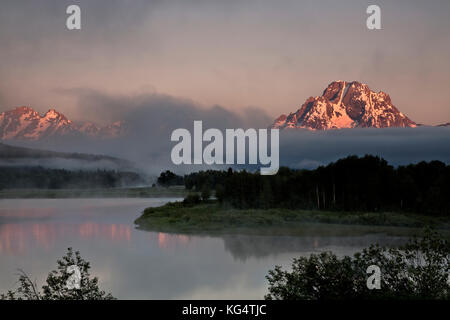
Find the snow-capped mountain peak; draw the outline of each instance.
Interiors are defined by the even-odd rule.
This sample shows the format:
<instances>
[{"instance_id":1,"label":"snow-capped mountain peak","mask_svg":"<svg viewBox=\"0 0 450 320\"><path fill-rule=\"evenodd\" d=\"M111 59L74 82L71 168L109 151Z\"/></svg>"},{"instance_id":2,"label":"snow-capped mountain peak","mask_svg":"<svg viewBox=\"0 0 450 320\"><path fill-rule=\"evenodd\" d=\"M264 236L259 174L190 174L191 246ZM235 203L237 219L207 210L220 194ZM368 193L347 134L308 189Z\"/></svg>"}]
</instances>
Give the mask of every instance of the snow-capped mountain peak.
<instances>
[{"instance_id":1,"label":"snow-capped mountain peak","mask_svg":"<svg viewBox=\"0 0 450 320\"><path fill-rule=\"evenodd\" d=\"M350 82L341 80L330 83L321 96L309 97L306 101L297 111L288 115L283 115L276 119L272 127L275 128L305 128L313 130L320 130L365 127L373 127L377 128L392 127L416 127L415 123L397 109L392 103L389 95L381 91L377 93L373 91L365 84L354 81Z\"/></svg>"},{"instance_id":2,"label":"snow-capped mountain peak","mask_svg":"<svg viewBox=\"0 0 450 320\"><path fill-rule=\"evenodd\" d=\"M47 111L44 116L45 119L52 119L66 121L70 122L72 121L68 121L66 117L58 112L54 109L52 108Z\"/></svg>"},{"instance_id":3,"label":"snow-capped mountain peak","mask_svg":"<svg viewBox=\"0 0 450 320\"><path fill-rule=\"evenodd\" d=\"M24 106L0 113L0 139L5 140L38 140L50 137L72 135L80 135L101 138L115 137L124 134L124 126L121 122L106 126L100 126L91 122L74 122L70 120L64 115L54 109L50 109L42 116L32 108Z\"/></svg>"}]
</instances>

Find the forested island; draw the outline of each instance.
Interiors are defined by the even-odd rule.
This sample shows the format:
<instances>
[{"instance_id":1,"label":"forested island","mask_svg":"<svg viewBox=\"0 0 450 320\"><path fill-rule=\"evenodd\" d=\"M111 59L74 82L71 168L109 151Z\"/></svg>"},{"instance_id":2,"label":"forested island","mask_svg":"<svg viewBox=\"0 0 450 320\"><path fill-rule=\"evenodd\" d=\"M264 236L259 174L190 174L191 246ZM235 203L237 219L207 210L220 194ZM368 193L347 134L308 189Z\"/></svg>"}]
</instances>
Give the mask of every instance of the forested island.
<instances>
[{"instance_id":1,"label":"forested island","mask_svg":"<svg viewBox=\"0 0 450 320\"><path fill-rule=\"evenodd\" d=\"M299 170L282 167L276 175L267 176L245 171L234 171L230 168L226 171L217 171L213 170L196 172L182 177L167 171L162 173L158 180L159 184L166 186L183 183L188 190L199 192L207 190L214 191L219 202L229 204L236 208L244 209L249 208L279 208L346 211L367 211L371 212L390 211L412 212L430 215L448 215L450 204L450 166L439 161L423 162L395 168L385 160L376 156L367 155L363 157L351 156L312 170Z\"/></svg>"},{"instance_id":2,"label":"forested island","mask_svg":"<svg viewBox=\"0 0 450 320\"><path fill-rule=\"evenodd\" d=\"M312 170L300 170L281 168L277 174L272 176L263 176L258 173L228 170L224 171L208 170L180 176L168 171L162 173L158 180L159 184L167 186L183 183L192 193L183 202L171 203L159 208L148 208L136 222L140 228L172 232L235 231L239 229L270 228L283 228L303 225L307 223L329 223L386 226L422 227L426 224L449 230L450 184L450 166L438 161L424 162L395 168L379 157L367 155L363 157L351 156ZM215 199L210 199L213 194Z\"/></svg>"}]
</instances>

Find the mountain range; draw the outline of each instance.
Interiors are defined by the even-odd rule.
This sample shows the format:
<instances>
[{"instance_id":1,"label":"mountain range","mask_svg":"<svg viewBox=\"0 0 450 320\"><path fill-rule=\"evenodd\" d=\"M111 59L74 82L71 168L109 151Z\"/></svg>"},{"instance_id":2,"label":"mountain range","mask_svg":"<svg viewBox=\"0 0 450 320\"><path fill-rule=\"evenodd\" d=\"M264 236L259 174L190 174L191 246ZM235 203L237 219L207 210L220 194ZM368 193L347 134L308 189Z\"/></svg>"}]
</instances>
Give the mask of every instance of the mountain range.
<instances>
[{"instance_id":1,"label":"mountain range","mask_svg":"<svg viewBox=\"0 0 450 320\"><path fill-rule=\"evenodd\" d=\"M365 84L358 82L334 81L326 88L321 96L312 97L308 98L302 106L295 112L288 115L282 115L275 120L272 127L281 129L288 128L304 128L314 130L321 130L351 128L376 128L399 127L416 127L418 125L395 107L392 103L390 96L384 92L374 92Z\"/></svg>"},{"instance_id":2,"label":"mountain range","mask_svg":"<svg viewBox=\"0 0 450 320\"><path fill-rule=\"evenodd\" d=\"M321 96L311 97L296 111L287 115L282 115L277 118L270 128L285 129L297 129L322 130L352 128L416 127L422 125L413 121L394 106L389 95L384 92L373 92L368 85L356 81L348 82L339 80L330 83ZM104 126L88 121L72 121L54 109L49 110L42 116L32 108L24 106L0 113L0 140L40 140L57 137L74 136L80 136L99 139L107 139L116 138L127 134L129 128L124 122L120 121ZM450 123L440 124L439 127L450 127Z\"/></svg>"},{"instance_id":3,"label":"mountain range","mask_svg":"<svg viewBox=\"0 0 450 320\"><path fill-rule=\"evenodd\" d=\"M24 107L18 107L12 110L0 113L0 140L38 140L58 136L79 135L100 138L112 138L120 136L124 134L126 129L122 122L115 122L106 126L101 126L92 122L87 121L81 122L72 121L68 119L62 114L53 109L49 110L42 116L32 108L23 106Z\"/></svg>"}]
</instances>

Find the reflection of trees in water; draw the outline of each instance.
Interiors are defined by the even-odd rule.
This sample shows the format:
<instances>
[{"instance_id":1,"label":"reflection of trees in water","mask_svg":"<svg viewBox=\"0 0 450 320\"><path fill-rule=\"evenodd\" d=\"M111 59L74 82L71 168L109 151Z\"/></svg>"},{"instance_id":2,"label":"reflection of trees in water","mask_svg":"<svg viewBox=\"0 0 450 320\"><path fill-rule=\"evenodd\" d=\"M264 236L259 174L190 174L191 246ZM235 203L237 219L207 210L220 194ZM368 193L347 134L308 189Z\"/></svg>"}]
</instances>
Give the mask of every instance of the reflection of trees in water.
<instances>
[{"instance_id":1,"label":"reflection of trees in water","mask_svg":"<svg viewBox=\"0 0 450 320\"><path fill-rule=\"evenodd\" d=\"M241 260L245 260L249 258L262 258L267 256L288 253L303 253L307 254L314 251L332 251L338 255L347 254L350 252L356 251L376 243L388 246L395 246L403 244L407 241L407 237L398 237L388 236L381 234L373 234L362 236L319 236L261 236L231 235L221 236L224 242L225 250L229 251L235 259Z\"/></svg>"}]
</instances>

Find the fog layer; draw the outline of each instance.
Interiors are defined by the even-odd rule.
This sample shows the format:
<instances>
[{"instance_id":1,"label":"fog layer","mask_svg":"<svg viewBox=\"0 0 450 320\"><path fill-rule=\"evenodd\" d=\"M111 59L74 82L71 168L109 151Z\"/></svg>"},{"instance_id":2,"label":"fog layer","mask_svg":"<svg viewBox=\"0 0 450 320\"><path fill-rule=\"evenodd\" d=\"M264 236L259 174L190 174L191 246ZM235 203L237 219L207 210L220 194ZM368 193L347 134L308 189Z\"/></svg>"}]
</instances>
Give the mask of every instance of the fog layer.
<instances>
[{"instance_id":1,"label":"fog layer","mask_svg":"<svg viewBox=\"0 0 450 320\"><path fill-rule=\"evenodd\" d=\"M170 140L171 133L178 128L187 128L193 135L193 121L203 120L203 130L210 128L226 129L247 128L266 128L274 121L259 108L247 108L234 113L219 105L206 107L189 100L161 94L145 94L133 96L113 96L90 90L73 90L79 96L79 106L85 111L87 119L93 113L102 115L106 121L122 120L127 128L127 135L118 138L103 140L74 137L24 143L25 145L66 152L83 152L109 155L133 161L140 168L151 174L158 174L162 170L170 169L180 173L213 167L200 165L178 166L173 165L170 156L171 150L176 143ZM299 130L285 130L280 133L280 164L296 168L314 168L346 156L370 154L381 156L394 165L408 164L421 161L440 160L450 164L450 128L442 127L420 127L414 128L362 129L352 129L321 131ZM227 169L227 165L212 168Z\"/></svg>"}]
</instances>

